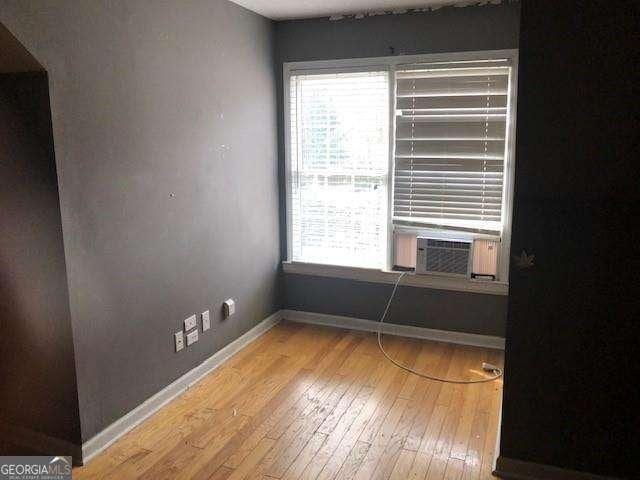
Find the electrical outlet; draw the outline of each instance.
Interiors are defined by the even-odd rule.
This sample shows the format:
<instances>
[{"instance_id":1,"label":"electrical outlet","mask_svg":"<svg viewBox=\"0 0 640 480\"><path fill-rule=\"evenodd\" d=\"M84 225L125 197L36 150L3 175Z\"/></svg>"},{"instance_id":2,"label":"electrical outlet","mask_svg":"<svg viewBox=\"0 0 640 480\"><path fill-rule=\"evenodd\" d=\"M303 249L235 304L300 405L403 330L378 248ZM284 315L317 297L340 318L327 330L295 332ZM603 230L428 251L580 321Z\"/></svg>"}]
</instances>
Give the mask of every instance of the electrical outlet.
<instances>
[{"instance_id":1,"label":"electrical outlet","mask_svg":"<svg viewBox=\"0 0 640 480\"><path fill-rule=\"evenodd\" d=\"M183 349L184 347L184 338L183 333L184 332L180 331L174 333L175 345L175 351L177 352Z\"/></svg>"},{"instance_id":2,"label":"electrical outlet","mask_svg":"<svg viewBox=\"0 0 640 480\"><path fill-rule=\"evenodd\" d=\"M234 314L235 312L235 301L232 299L227 299L223 304L224 317L226 318Z\"/></svg>"},{"instance_id":3,"label":"electrical outlet","mask_svg":"<svg viewBox=\"0 0 640 480\"><path fill-rule=\"evenodd\" d=\"M207 311L202 312L201 317L202 326L202 330L203 332L209 330L211 326L210 323L210 314L209 310L205 310Z\"/></svg>"},{"instance_id":4,"label":"electrical outlet","mask_svg":"<svg viewBox=\"0 0 640 480\"><path fill-rule=\"evenodd\" d=\"M187 332L197 326L197 319L195 314L184 320L184 331Z\"/></svg>"},{"instance_id":5,"label":"electrical outlet","mask_svg":"<svg viewBox=\"0 0 640 480\"><path fill-rule=\"evenodd\" d=\"M198 330L196 329L186 335L186 342L187 346L189 346L198 341Z\"/></svg>"}]
</instances>

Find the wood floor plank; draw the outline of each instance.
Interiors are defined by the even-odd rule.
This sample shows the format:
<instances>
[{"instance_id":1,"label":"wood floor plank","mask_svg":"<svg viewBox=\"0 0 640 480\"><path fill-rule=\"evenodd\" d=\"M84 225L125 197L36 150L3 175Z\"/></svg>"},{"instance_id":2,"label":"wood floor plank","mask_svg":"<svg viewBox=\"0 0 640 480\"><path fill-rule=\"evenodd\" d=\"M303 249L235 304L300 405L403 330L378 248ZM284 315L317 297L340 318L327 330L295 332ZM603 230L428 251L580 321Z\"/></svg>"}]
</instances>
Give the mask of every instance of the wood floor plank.
<instances>
[{"instance_id":1,"label":"wood floor plank","mask_svg":"<svg viewBox=\"0 0 640 480\"><path fill-rule=\"evenodd\" d=\"M313 369L329 357L329 353L334 347L337 337L333 337L334 342L327 342L303 367L289 382L254 418L254 429L242 432L242 438L238 438L236 448L225 462L228 467L235 468L268 432L279 422L315 383L321 372Z\"/></svg>"},{"instance_id":2,"label":"wood floor plank","mask_svg":"<svg viewBox=\"0 0 640 480\"><path fill-rule=\"evenodd\" d=\"M444 476L444 480L459 480L461 479L464 466L464 462L462 460L455 458L449 458L445 469Z\"/></svg>"},{"instance_id":3,"label":"wood floor plank","mask_svg":"<svg viewBox=\"0 0 640 480\"><path fill-rule=\"evenodd\" d=\"M274 409L271 411L265 407L255 422L251 431L246 431L244 435L238 438L236 449L225 462L225 465L235 468L252 450L262 438L267 436L267 433L290 406L294 403L294 398L284 399L279 397L275 398L282 401L279 406L274 403ZM303 386L291 392L287 389L286 393L290 393L289 397L293 397L300 393L300 390L304 390L304 383ZM264 418L265 414L272 414Z\"/></svg>"},{"instance_id":4,"label":"wood floor plank","mask_svg":"<svg viewBox=\"0 0 640 480\"><path fill-rule=\"evenodd\" d=\"M349 388L342 397L336 407L327 417L319 428L319 431L328 435L335 429L338 423L349 408L354 400L362 389L369 377L368 372L368 358L362 356L356 357L358 361L352 365L348 371L340 370L338 373L353 380Z\"/></svg>"},{"instance_id":5,"label":"wood floor plank","mask_svg":"<svg viewBox=\"0 0 640 480\"><path fill-rule=\"evenodd\" d=\"M418 410L418 402L416 398L407 399L407 405L404 410L402 416L395 429L387 445L378 462L376 469L371 477L372 479L381 480L389 478L394 467L401 453L402 448L406 439L411 426ZM415 396L419 397L420 395L417 391Z\"/></svg>"},{"instance_id":6,"label":"wood floor plank","mask_svg":"<svg viewBox=\"0 0 640 480\"><path fill-rule=\"evenodd\" d=\"M434 453L426 453L419 451L415 455L413 463L406 478L409 480L423 480L426 478L427 474L433 454Z\"/></svg>"},{"instance_id":7,"label":"wood floor plank","mask_svg":"<svg viewBox=\"0 0 640 480\"><path fill-rule=\"evenodd\" d=\"M308 415L304 419L299 427L297 420L292 426L281 438L281 449L276 457L272 460L270 465L266 468L265 473L271 477L281 478L284 473L289 466L295 459L319 427L335 407L350 385L349 381L343 377L324 400Z\"/></svg>"},{"instance_id":8,"label":"wood floor plank","mask_svg":"<svg viewBox=\"0 0 640 480\"><path fill-rule=\"evenodd\" d=\"M258 429L262 429L266 432L269 429L263 429L263 425L267 423L271 425L268 420L270 414L282 399L281 392L287 393L288 389L292 387L290 382L287 387L283 388L256 416L249 424L242 429L229 441L225 447L208 460L204 464L193 478L196 480L206 480L211 473L221 465L228 461L232 455L236 452L240 445L244 444L255 434ZM329 352L334 351L332 344L338 340L335 335L316 355L304 363L304 370L308 369L312 365L318 365L317 359ZM327 368L333 367L337 368L340 362L333 361ZM326 354L325 358L331 356Z\"/></svg>"},{"instance_id":9,"label":"wood floor plank","mask_svg":"<svg viewBox=\"0 0 640 480\"><path fill-rule=\"evenodd\" d=\"M301 476L305 479L314 479L318 476L340 444L353 423L363 409L373 390L371 387L363 387L360 391L357 397L351 404L336 426L327 437L327 439L320 449L309 463Z\"/></svg>"},{"instance_id":10,"label":"wood floor plank","mask_svg":"<svg viewBox=\"0 0 640 480\"><path fill-rule=\"evenodd\" d=\"M233 472L229 478L231 480L240 480L245 479L248 475L262 459L273 446L275 440L264 437L258 444L256 447Z\"/></svg>"},{"instance_id":11,"label":"wood floor plank","mask_svg":"<svg viewBox=\"0 0 640 480\"><path fill-rule=\"evenodd\" d=\"M443 387L443 382L425 380L427 386L424 397L420 403L420 409L416 417L405 442L404 448L417 451L419 450L437 404L437 400ZM439 344L434 347L438 351L433 353L437 355L434 368L425 371L429 374L441 377L446 375L450 368L453 359L454 349L451 345L447 345ZM429 348L428 344L425 348Z\"/></svg>"},{"instance_id":12,"label":"wood floor plank","mask_svg":"<svg viewBox=\"0 0 640 480\"><path fill-rule=\"evenodd\" d=\"M226 452L226 443L233 442L237 437L237 432L246 431L241 428L246 422L238 420L233 420L233 428L219 440L226 440L226 442L219 441L212 444L207 444L203 453L198 454L182 445L178 446L141 477L151 479L160 477L167 472L177 478L207 478L225 462L221 457L220 452ZM261 382L254 382L253 384L247 383L230 397L218 405L221 409L218 414L197 432L192 433L186 443L192 446L190 440L201 435L202 431L219 430L218 426L231 416L234 405L239 408L242 403L252 399L256 388ZM253 375L254 381L260 379L264 380L273 377L266 372L274 372L278 367L282 368L286 364L297 366L297 361L280 355L257 371L259 375ZM253 426L253 421L248 424Z\"/></svg>"},{"instance_id":13,"label":"wood floor plank","mask_svg":"<svg viewBox=\"0 0 640 480\"><path fill-rule=\"evenodd\" d=\"M82 480L104 478L112 477L114 469L129 468L135 468L135 464L141 461L152 452L143 448L134 446L133 448L127 450L125 454L112 457L104 456L105 462L97 462L93 464L91 469L76 469L73 473L73 478L77 480Z\"/></svg>"},{"instance_id":14,"label":"wood floor plank","mask_svg":"<svg viewBox=\"0 0 640 480\"><path fill-rule=\"evenodd\" d=\"M436 448L449 407L441 405L437 405L434 409L426 429L423 435L419 450L421 453L431 454L435 453Z\"/></svg>"},{"instance_id":15,"label":"wood floor plank","mask_svg":"<svg viewBox=\"0 0 640 480\"><path fill-rule=\"evenodd\" d=\"M217 413L213 410L209 409L203 409L192 412L183 413L183 422L180 427L172 431L160 441L156 445L144 458L137 462L121 462L114 466L108 473L103 476L98 478L112 479L131 478L138 478L148 470L152 468L166 455L183 444L186 438L194 431L198 429ZM91 462L89 470L93 469L93 465Z\"/></svg>"},{"instance_id":16,"label":"wood floor plank","mask_svg":"<svg viewBox=\"0 0 640 480\"><path fill-rule=\"evenodd\" d=\"M398 423L402 417L408 403L407 399L396 398L395 402L382 422L381 426L372 440L371 445L354 478L357 480L369 480L373 478L377 468L378 464L384 453L386 448L390 441ZM366 431L362 434L365 435Z\"/></svg>"},{"instance_id":17,"label":"wood floor plank","mask_svg":"<svg viewBox=\"0 0 640 480\"><path fill-rule=\"evenodd\" d=\"M215 403L220 409L197 430L191 433L184 443L178 445L164 456L161 460L142 475L140 479L153 480L164 478L188 478L187 473L194 469L207 458L214 456L216 452L224 447L223 440L229 441L246 421L248 417L233 415L231 407L239 401L243 401L255 388L254 384L247 382L223 402ZM224 436L217 437L215 444L207 444L205 448L194 446L193 442L209 432L216 432L220 429L220 425L226 425L230 421L231 428L220 433ZM260 369L256 369L253 378L268 377L268 372L272 372L274 368L281 367L289 358L278 355L273 361L265 365ZM200 452L193 452L197 447Z\"/></svg>"},{"instance_id":18,"label":"wood floor plank","mask_svg":"<svg viewBox=\"0 0 640 480\"><path fill-rule=\"evenodd\" d=\"M469 442L471 437L471 433L475 416L475 408L479 394L479 385L472 385L467 387L468 393L465 397L460 416L457 429L454 436L452 448L449 456L463 461L466 459Z\"/></svg>"},{"instance_id":19,"label":"wood floor plank","mask_svg":"<svg viewBox=\"0 0 640 480\"><path fill-rule=\"evenodd\" d=\"M393 466L391 474L389 478L391 480L407 480L410 474L411 468L415 459L417 452L408 450L402 450L396 462Z\"/></svg>"},{"instance_id":20,"label":"wood floor plank","mask_svg":"<svg viewBox=\"0 0 640 480\"><path fill-rule=\"evenodd\" d=\"M218 469L208 480L227 480L232 473L233 473L233 469L228 468L223 466Z\"/></svg>"},{"instance_id":21,"label":"wood floor plank","mask_svg":"<svg viewBox=\"0 0 640 480\"><path fill-rule=\"evenodd\" d=\"M185 393L170 404L166 406L145 422L126 435L91 462L91 468L87 471L95 473L96 477L102 477L98 472L102 470L102 475L108 477L123 469L122 474L130 473L134 467L137 472L142 472L161 452L165 452L180 441L191 432L194 424L202 421L203 416L210 416L214 413L212 409ZM128 456L133 455L139 448L152 452L145 461L136 463L126 462ZM227 373L233 371L228 369L223 373L217 371L210 375L220 381L221 389L227 384L228 378ZM78 475L82 475L88 469L81 469ZM118 464L123 464L122 469L118 468ZM240 375L236 372L232 374L236 377ZM107 475L104 471L112 472ZM108 465L101 465L106 461Z\"/></svg>"},{"instance_id":22,"label":"wood floor plank","mask_svg":"<svg viewBox=\"0 0 640 480\"><path fill-rule=\"evenodd\" d=\"M231 437L249 421L250 417L243 415L234 415L231 413L225 417L221 415L214 416L216 422L206 422L204 426L199 429L187 438L186 443L199 449L212 448L216 445L220 445L220 442Z\"/></svg>"},{"instance_id":23,"label":"wood floor plank","mask_svg":"<svg viewBox=\"0 0 640 480\"><path fill-rule=\"evenodd\" d=\"M469 385L448 383L444 385L439 399L440 405L448 407L433 454L427 476L428 479L439 479L444 477L452 447L453 447L456 432L461 419L461 414L464 406L465 394L467 394ZM451 369L450 374L452 378L464 378L471 363L468 351L465 347L459 346L456 351L460 360L454 363Z\"/></svg>"},{"instance_id":24,"label":"wood floor plank","mask_svg":"<svg viewBox=\"0 0 640 480\"><path fill-rule=\"evenodd\" d=\"M407 339L407 341L411 340L418 352L413 368L420 372L428 370L429 366L432 361L432 357L434 353L431 348L424 348L427 346L424 343L416 339ZM425 384L419 376L415 375L408 375L407 379L404 384L403 387L399 393L399 397L409 399L415 397L414 390L420 386Z\"/></svg>"},{"instance_id":25,"label":"wood floor plank","mask_svg":"<svg viewBox=\"0 0 640 480\"><path fill-rule=\"evenodd\" d=\"M470 434L463 475L463 480L477 480L480 475L484 450L484 444L486 439L488 428L490 415L484 412L476 411L476 413Z\"/></svg>"},{"instance_id":26,"label":"wood floor plank","mask_svg":"<svg viewBox=\"0 0 640 480\"><path fill-rule=\"evenodd\" d=\"M215 428L215 424L208 426L214 433L211 438L211 442L200 448L196 447L188 440L177 446L150 469L138 478L150 480L172 479L176 480L189 479L193 478L204 464L218 453L233 437L240 428L248 421L248 417L242 417L236 416L231 418L225 428ZM200 437L199 431L196 436Z\"/></svg>"},{"instance_id":27,"label":"wood floor plank","mask_svg":"<svg viewBox=\"0 0 640 480\"><path fill-rule=\"evenodd\" d=\"M197 384L126 435L85 466L73 469L74 478L116 480L139 478L149 480L305 479L310 480L358 479L467 480L491 479L503 381L474 385L455 385L427 380L399 369L384 358L378 348L375 334L283 322L243 349ZM459 378L476 378L481 375L480 362L487 361L502 366L504 359L500 351L384 335L385 348L393 357L422 371Z\"/></svg>"},{"instance_id":28,"label":"wood floor plank","mask_svg":"<svg viewBox=\"0 0 640 480\"><path fill-rule=\"evenodd\" d=\"M357 338L352 338L350 349L335 349L327 355L317 368L319 372L315 382L310 389L278 423L269 431L268 436L275 439L280 438L283 434L299 416L307 414L318 403L318 397L325 388L329 382L352 352L351 348L357 347L361 340Z\"/></svg>"},{"instance_id":29,"label":"wood floor plank","mask_svg":"<svg viewBox=\"0 0 640 480\"><path fill-rule=\"evenodd\" d=\"M301 477L302 473L306 468L326 440L328 435L322 433L317 431L303 449L286 471L282 477L284 480L295 480Z\"/></svg>"},{"instance_id":30,"label":"wood floor plank","mask_svg":"<svg viewBox=\"0 0 640 480\"><path fill-rule=\"evenodd\" d=\"M321 480L333 479L350 456L350 452L355 448L361 435L373 416L378 407L380 400L393 382L396 373L390 365L385 364L385 375L379 377L378 382L365 404L357 415L355 419L344 435L337 447L317 477Z\"/></svg>"},{"instance_id":31,"label":"wood floor plank","mask_svg":"<svg viewBox=\"0 0 640 480\"><path fill-rule=\"evenodd\" d=\"M225 465L231 468L236 468L244 459L256 446L267 433L293 405L298 397L302 395L309 387L313 380L313 372L306 370L302 370L291 380L289 385L286 387L263 408L263 411L256 415L253 430L241 439L238 439L238 444L236 449L225 462Z\"/></svg>"},{"instance_id":32,"label":"wood floor plank","mask_svg":"<svg viewBox=\"0 0 640 480\"><path fill-rule=\"evenodd\" d=\"M371 445L366 442L357 442L352 450L348 454L344 462L341 466L335 477L335 480L349 480L353 479L356 473L368 451Z\"/></svg>"},{"instance_id":33,"label":"wood floor plank","mask_svg":"<svg viewBox=\"0 0 640 480\"><path fill-rule=\"evenodd\" d=\"M406 378L406 374L385 360L382 364L382 374L376 374L376 385L371 397L362 409L329 460L328 460L317 478L326 480L334 477L348 458L352 458L349 466L353 468L353 456L349 453L356 446L358 439L362 437L367 426L371 425L374 414L381 411L381 402L394 396L387 396L390 390L392 394L400 391L400 381ZM402 346L394 341L394 342L389 352L397 356L401 351L394 349ZM405 356L400 360L410 359L411 352L405 352Z\"/></svg>"},{"instance_id":34,"label":"wood floor plank","mask_svg":"<svg viewBox=\"0 0 640 480\"><path fill-rule=\"evenodd\" d=\"M379 404L372 418L361 435L360 440L371 444L391 408L394 404L407 379L410 374L405 371L394 366L393 372L394 376L393 380ZM414 366L420 347L414 343L409 343L406 348L396 356L401 363L410 367Z\"/></svg>"},{"instance_id":35,"label":"wood floor plank","mask_svg":"<svg viewBox=\"0 0 640 480\"><path fill-rule=\"evenodd\" d=\"M266 436L278 440L272 449L256 469L253 476L264 474L274 477L280 478L295 459L322 423L336 406L354 379L342 376L337 373L343 363L357 346L361 342L361 338L354 337L348 346L341 350L335 350L341 353L322 371L327 377L330 372L335 372L329 379L321 378L318 384L319 391L309 400L293 412L298 414L291 422L284 422L288 425L282 433L276 432L277 436L270 432Z\"/></svg>"}]
</instances>

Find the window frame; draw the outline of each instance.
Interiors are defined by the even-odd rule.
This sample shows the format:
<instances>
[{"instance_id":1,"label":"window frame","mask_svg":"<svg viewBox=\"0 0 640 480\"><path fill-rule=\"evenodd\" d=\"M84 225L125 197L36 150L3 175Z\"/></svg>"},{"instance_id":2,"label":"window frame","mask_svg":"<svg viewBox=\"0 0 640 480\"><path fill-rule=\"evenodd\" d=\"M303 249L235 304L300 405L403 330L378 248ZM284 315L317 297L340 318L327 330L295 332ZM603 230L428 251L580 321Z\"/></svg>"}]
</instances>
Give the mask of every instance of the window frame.
<instances>
[{"instance_id":1,"label":"window frame","mask_svg":"<svg viewBox=\"0 0 640 480\"><path fill-rule=\"evenodd\" d=\"M357 279L368 278L386 283L384 274L392 273L394 254L394 231L438 232L446 235L448 230L419 227L393 227L393 191L396 124L395 105L396 82L395 73L398 67L419 63L473 61L499 59L509 59L511 68L508 91L509 115L506 125L506 144L505 173L503 182L502 229L500 235L489 235L482 233L449 231L457 236L466 235L472 238L499 238L501 243L498 264L498 279L493 282L497 288L486 288L488 282L480 280L458 279L441 282L444 289L451 290L474 291L473 284L485 284L478 291L506 295L508 282L515 169L515 138L517 105L518 49L495 50L409 55L295 62L283 62L283 95L285 182L285 216L287 240L287 255L284 264L286 272L316 272L324 276L337 276L336 270L342 273L338 276ZM382 269L334 266L292 261L292 226L291 183L290 76L295 75L333 73L350 73L386 70L389 82L389 145L387 187L387 236L386 268ZM436 289L439 282L433 278L439 275L419 275L427 278L422 281L414 278L411 283L417 286L424 285Z\"/></svg>"}]
</instances>

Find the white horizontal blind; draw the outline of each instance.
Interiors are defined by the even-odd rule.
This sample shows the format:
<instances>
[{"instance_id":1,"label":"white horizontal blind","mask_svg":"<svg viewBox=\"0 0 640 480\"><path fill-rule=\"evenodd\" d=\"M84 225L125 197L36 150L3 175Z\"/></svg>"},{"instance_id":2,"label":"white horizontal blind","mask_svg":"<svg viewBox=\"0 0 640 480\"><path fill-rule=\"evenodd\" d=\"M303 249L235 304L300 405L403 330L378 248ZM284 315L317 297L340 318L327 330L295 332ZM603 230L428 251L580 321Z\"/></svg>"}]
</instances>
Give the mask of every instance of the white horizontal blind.
<instances>
[{"instance_id":1,"label":"white horizontal blind","mask_svg":"<svg viewBox=\"0 0 640 480\"><path fill-rule=\"evenodd\" d=\"M393 215L394 223L402 225L426 225L500 232L501 228L506 147L505 137L509 106L508 96L510 68L506 60L413 65L396 71L395 168L394 172Z\"/></svg>"},{"instance_id":2,"label":"white horizontal blind","mask_svg":"<svg viewBox=\"0 0 640 480\"><path fill-rule=\"evenodd\" d=\"M355 73L310 74L295 74L290 77L290 151L290 197L291 244L292 261L379 268L384 264L386 252L389 132L389 92L387 72L359 72Z\"/></svg>"}]
</instances>

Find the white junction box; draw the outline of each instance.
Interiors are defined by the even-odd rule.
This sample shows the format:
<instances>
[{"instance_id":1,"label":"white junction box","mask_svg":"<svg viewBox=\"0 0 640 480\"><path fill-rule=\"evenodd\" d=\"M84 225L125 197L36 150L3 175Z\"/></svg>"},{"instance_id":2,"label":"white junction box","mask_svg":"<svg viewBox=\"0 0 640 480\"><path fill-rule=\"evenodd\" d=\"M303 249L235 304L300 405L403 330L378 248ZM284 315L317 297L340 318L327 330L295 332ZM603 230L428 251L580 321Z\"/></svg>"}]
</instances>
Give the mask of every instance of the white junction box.
<instances>
[{"instance_id":1,"label":"white junction box","mask_svg":"<svg viewBox=\"0 0 640 480\"><path fill-rule=\"evenodd\" d=\"M175 345L175 351L177 352L183 349L184 347L184 338L183 333L184 332L180 331L174 333Z\"/></svg>"},{"instance_id":2,"label":"white junction box","mask_svg":"<svg viewBox=\"0 0 640 480\"><path fill-rule=\"evenodd\" d=\"M197 325L197 319L195 314L194 314L184 320L184 331L188 332L190 330L196 327Z\"/></svg>"},{"instance_id":3,"label":"white junction box","mask_svg":"<svg viewBox=\"0 0 640 480\"><path fill-rule=\"evenodd\" d=\"M202 312L201 316L202 326L202 330L203 332L209 330L211 326L210 323L210 314L209 310L205 310L207 311Z\"/></svg>"},{"instance_id":4,"label":"white junction box","mask_svg":"<svg viewBox=\"0 0 640 480\"><path fill-rule=\"evenodd\" d=\"M186 340L187 346L189 346L198 341L198 330L194 330L186 335Z\"/></svg>"},{"instance_id":5,"label":"white junction box","mask_svg":"<svg viewBox=\"0 0 640 480\"><path fill-rule=\"evenodd\" d=\"M226 318L234 314L235 312L235 301L232 299L228 299L224 301L223 305L224 317Z\"/></svg>"}]
</instances>

